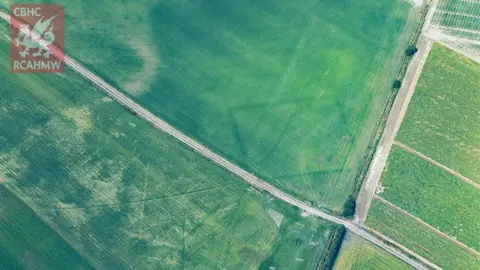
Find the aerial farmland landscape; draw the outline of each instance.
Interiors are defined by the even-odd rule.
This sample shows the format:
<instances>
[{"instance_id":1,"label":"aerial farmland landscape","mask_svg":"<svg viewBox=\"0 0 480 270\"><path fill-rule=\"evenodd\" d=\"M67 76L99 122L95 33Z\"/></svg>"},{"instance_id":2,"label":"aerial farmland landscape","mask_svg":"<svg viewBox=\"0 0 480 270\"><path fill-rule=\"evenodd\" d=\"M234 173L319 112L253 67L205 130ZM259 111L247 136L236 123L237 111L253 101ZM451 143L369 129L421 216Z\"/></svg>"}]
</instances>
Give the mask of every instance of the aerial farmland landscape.
<instances>
[{"instance_id":1,"label":"aerial farmland landscape","mask_svg":"<svg viewBox=\"0 0 480 270\"><path fill-rule=\"evenodd\" d=\"M0 269L355 269L359 270L448 269L480 269L480 2L475 0L231 0L102 0L0 0L0 239Z\"/></svg>"},{"instance_id":2,"label":"aerial farmland landscape","mask_svg":"<svg viewBox=\"0 0 480 270\"><path fill-rule=\"evenodd\" d=\"M479 216L480 194L478 163L480 156L478 100L480 93L480 64L473 61L438 44L434 44L423 71L384 170L381 182L381 191L367 217L367 224L394 239L399 238L406 246L435 261L440 267L449 268L462 265L462 269L477 269L480 264L480 220ZM451 258L443 258L445 253L454 254ZM437 238L445 238L441 243Z\"/></svg>"}]
</instances>

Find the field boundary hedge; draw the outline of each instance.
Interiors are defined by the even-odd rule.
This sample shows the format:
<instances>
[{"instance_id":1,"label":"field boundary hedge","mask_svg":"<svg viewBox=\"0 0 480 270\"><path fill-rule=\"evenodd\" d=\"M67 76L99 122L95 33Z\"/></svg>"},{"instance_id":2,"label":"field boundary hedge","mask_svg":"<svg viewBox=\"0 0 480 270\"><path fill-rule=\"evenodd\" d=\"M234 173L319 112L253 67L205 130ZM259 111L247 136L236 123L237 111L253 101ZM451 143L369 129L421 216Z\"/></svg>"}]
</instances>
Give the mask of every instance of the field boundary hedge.
<instances>
[{"instance_id":1,"label":"field boundary hedge","mask_svg":"<svg viewBox=\"0 0 480 270\"><path fill-rule=\"evenodd\" d=\"M346 229L343 225L337 227L330 235L325 251L319 262L317 269L322 270L328 270L332 269L335 263L341 248L344 239L346 234Z\"/></svg>"}]
</instances>

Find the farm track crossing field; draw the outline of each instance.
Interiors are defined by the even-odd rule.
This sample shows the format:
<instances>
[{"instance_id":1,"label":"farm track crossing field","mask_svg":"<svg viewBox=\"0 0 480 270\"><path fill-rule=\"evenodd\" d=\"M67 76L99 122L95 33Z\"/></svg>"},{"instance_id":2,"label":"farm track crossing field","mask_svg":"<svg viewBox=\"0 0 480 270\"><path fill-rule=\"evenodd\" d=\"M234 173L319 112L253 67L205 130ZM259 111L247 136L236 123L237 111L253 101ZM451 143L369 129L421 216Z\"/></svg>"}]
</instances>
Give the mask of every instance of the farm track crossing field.
<instances>
[{"instance_id":1,"label":"farm track crossing field","mask_svg":"<svg viewBox=\"0 0 480 270\"><path fill-rule=\"evenodd\" d=\"M401 261L389 254L357 236L348 232L343 243L334 268L336 270L369 270L373 269L378 270L406 270L413 269Z\"/></svg>"},{"instance_id":2,"label":"farm track crossing field","mask_svg":"<svg viewBox=\"0 0 480 270\"><path fill-rule=\"evenodd\" d=\"M478 214L480 202L480 190L437 167L434 166L412 154L405 151L398 147L393 147L388 160L388 164L382 177L382 185L386 189L380 196L443 232L449 234L473 249L480 250L480 219Z\"/></svg>"},{"instance_id":3,"label":"farm track crossing field","mask_svg":"<svg viewBox=\"0 0 480 270\"><path fill-rule=\"evenodd\" d=\"M467 269L475 270L479 268L480 264L480 258L467 251L448 240L438 235L426 227L400 212L389 207L379 201L374 200L371 207L366 221L366 225L382 233L407 247L432 262L446 270Z\"/></svg>"},{"instance_id":4,"label":"farm track crossing field","mask_svg":"<svg viewBox=\"0 0 480 270\"><path fill-rule=\"evenodd\" d=\"M416 87L415 92L397 137L397 140L478 183L480 183L480 168L478 164L480 160L480 141L477 136L480 132L480 115L478 111L480 104L480 65L442 46L435 44L430 53L423 72Z\"/></svg>"},{"instance_id":5,"label":"farm track crossing field","mask_svg":"<svg viewBox=\"0 0 480 270\"><path fill-rule=\"evenodd\" d=\"M132 268L143 269L210 269L216 267L228 269L249 269L273 265L290 269L302 269L318 263L333 225L312 217L302 218L298 210L265 196L210 162L130 113L72 71L66 70L65 74L0 74L0 175L2 184L13 198L17 197L32 209L71 244L71 249L63 248L64 242L51 243L64 251L54 255L63 256L62 252L77 251L95 268L112 269ZM0 67L7 71L9 66L9 53L6 26L4 22L0 27ZM44 227L39 224L18 228L11 226L3 233L33 234ZM13 256L13 261L29 254L13 254L17 250L6 242L1 244L0 256ZM79 263L65 260L59 269L72 269ZM24 242L32 245L31 249L42 249L44 242ZM40 223L39 219L31 221Z\"/></svg>"},{"instance_id":6,"label":"farm track crossing field","mask_svg":"<svg viewBox=\"0 0 480 270\"><path fill-rule=\"evenodd\" d=\"M338 1L330 0L313 1L309 0L291 1L270 0L224 1L217 0L187 1L89 1L61 1L67 14L67 53L130 95L133 99L187 134L241 166L289 192L320 205L339 210L352 189L376 123L383 109L393 80L398 70L403 51L418 20L420 9L412 9L408 3L398 0L381 1L367 0Z\"/></svg>"}]
</instances>

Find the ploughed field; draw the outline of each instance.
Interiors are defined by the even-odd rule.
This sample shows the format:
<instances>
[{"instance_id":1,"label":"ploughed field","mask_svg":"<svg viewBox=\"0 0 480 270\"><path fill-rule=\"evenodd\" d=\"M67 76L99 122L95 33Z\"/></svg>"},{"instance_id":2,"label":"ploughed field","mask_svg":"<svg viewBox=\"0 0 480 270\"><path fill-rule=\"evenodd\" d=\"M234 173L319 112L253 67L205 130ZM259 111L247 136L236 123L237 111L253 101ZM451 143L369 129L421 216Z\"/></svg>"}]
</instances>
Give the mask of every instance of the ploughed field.
<instances>
[{"instance_id":1,"label":"ploughed field","mask_svg":"<svg viewBox=\"0 0 480 270\"><path fill-rule=\"evenodd\" d=\"M306 0L294 1L272 0L222 1L218 0L182 1L58 1L65 7L67 32L66 53L87 66L151 111L213 150L286 191L319 205L338 211L351 191L364 158L378 119L384 107L406 46L419 19L420 8L414 10L409 3L399 0L378 1L370 0L337 1L333 0Z\"/></svg>"},{"instance_id":2,"label":"ploughed field","mask_svg":"<svg viewBox=\"0 0 480 270\"><path fill-rule=\"evenodd\" d=\"M418 83L392 150L382 176L381 185L384 190L377 194L387 202L380 199L375 200L367 218L367 225L385 234L445 269L478 269L480 265L480 223L479 214L480 196L479 179L480 143L478 136L480 132L480 115L478 114L480 90L480 65L438 44L434 44Z\"/></svg>"},{"instance_id":3,"label":"ploughed field","mask_svg":"<svg viewBox=\"0 0 480 270\"><path fill-rule=\"evenodd\" d=\"M228 269L248 269L273 266L291 269L309 268L319 262L333 226L313 217L303 218L298 211L264 195L130 113L68 68L64 74L0 74L0 203L0 260L8 268L71 269L89 268L118 269L128 268L147 269L209 269L217 267ZM3 21L0 25L0 66L4 71L9 69L8 25Z\"/></svg>"}]
</instances>

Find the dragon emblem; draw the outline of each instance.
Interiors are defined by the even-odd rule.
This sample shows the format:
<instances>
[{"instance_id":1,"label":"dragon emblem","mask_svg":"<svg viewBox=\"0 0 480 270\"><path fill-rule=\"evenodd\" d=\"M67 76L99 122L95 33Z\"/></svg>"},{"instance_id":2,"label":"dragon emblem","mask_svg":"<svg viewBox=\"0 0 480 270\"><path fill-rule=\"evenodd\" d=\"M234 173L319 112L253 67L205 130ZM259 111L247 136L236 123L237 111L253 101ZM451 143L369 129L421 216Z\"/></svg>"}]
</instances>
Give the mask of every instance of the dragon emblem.
<instances>
[{"instance_id":1,"label":"dragon emblem","mask_svg":"<svg viewBox=\"0 0 480 270\"><path fill-rule=\"evenodd\" d=\"M17 47L23 46L25 51L19 52L20 56L25 57L30 54L30 50L38 48L37 52L31 54L34 58L42 55L46 58L50 58L51 52L47 46L53 43L55 39L55 35L53 33L53 26L52 20L58 15L56 15L44 21L43 22L43 17L34 25L33 29L28 25L22 25L18 34L15 39Z\"/></svg>"}]
</instances>

